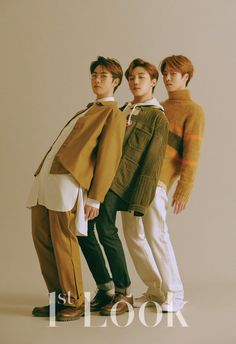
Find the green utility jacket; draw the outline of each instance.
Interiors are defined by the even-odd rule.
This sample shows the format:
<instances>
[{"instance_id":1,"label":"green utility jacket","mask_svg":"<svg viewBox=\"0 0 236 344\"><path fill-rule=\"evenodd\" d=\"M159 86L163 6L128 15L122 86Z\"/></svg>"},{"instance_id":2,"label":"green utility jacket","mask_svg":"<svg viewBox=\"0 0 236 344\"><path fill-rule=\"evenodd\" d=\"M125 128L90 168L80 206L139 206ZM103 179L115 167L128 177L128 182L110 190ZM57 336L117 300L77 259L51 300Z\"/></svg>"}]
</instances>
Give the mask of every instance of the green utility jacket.
<instances>
[{"instance_id":1,"label":"green utility jacket","mask_svg":"<svg viewBox=\"0 0 236 344\"><path fill-rule=\"evenodd\" d=\"M150 205L154 197L161 170L163 159L165 154L168 137L168 121L164 113L161 109L151 105L141 106L138 114L132 117L134 121L133 129L127 139L124 140L122 157L114 179L111 186L111 190L115 193L129 205L127 210L134 211L134 216L143 216L147 207Z\"/></svg>"}]
</instances>

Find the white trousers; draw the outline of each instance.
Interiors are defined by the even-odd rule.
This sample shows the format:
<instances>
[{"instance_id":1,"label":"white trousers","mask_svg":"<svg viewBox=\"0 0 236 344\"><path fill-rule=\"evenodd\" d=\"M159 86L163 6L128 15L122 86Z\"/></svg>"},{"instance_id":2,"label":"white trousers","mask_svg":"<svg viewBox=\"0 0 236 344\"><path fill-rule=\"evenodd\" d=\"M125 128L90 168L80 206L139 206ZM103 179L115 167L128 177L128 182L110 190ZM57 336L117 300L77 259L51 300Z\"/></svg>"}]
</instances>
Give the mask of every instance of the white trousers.
<instances>
[{"instance_id":1,"label":"white trousers","mask_svg":"<svg viewBox=\"0 0 236 344\"><path fill-rule=\"evenodd\" d=\"M154 199L151 204L146 213L143 217L135 217L132 213L126 212L121 212L124 234L129 251L134 263L137 273L148 288L147 293L156 296L160 301L164 302L168 292L171 292L176 299L183 299L184 296L183 287L177 265L175 256L169 235L168 228L166 222L166 217L168 198L164 187L158 186L156 192Z\"/></svg>"}]
</instances>

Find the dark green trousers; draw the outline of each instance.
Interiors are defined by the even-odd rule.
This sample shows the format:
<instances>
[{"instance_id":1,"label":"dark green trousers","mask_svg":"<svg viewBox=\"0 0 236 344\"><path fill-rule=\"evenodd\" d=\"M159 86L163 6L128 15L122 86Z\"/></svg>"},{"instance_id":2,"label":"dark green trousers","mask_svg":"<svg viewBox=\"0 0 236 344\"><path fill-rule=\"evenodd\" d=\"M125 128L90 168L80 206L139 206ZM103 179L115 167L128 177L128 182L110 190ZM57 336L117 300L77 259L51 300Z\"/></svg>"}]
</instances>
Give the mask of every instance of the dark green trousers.
<instances>
[{"instance_id":1,"label":"dark green trousers","mask_svg":"<svg viewBox=\"0 0 236 344\"><path fill-rule=\"evenodd\" d=\"M101 287L108 284L113 280L114 284L117 289L125 289L131 284L127 268L124 252L121 241L118 235L118 230L115 225L117 210L127 210L127 204L119 198L116 194L109 190L103 202L101 205L99 215L96 219L89 221L88 226L88 237L78 237L79 244L81 248L90 270L97 285ZM103 246L109 265L111 271L112 277L110 275L108 271L100 244ZM99 241L99 243L94 231L96 226Z\"/></svg>"}]
</instances>

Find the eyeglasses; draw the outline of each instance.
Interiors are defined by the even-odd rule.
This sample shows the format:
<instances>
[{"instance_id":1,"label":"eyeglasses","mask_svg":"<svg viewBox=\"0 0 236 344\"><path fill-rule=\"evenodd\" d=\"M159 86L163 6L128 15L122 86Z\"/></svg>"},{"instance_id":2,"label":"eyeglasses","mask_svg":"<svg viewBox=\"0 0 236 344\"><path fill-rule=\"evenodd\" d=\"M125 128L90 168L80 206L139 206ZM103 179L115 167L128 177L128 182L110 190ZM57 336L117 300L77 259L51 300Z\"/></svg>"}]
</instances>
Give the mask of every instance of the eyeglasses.
<instances>
[{"instance_id":1,"label":"eyeglasses","mask_svg":"<svg viewBox=\"0 0 236 344\"><path fill-rule=\"evenodd\" d=\"M96 80L98 78L102 81L100 82L104 82L107 78L112 77L114 77L110 74L104 73L93 73L90 75L90 79L92 80Z\"/></svg>"}]
</instances>

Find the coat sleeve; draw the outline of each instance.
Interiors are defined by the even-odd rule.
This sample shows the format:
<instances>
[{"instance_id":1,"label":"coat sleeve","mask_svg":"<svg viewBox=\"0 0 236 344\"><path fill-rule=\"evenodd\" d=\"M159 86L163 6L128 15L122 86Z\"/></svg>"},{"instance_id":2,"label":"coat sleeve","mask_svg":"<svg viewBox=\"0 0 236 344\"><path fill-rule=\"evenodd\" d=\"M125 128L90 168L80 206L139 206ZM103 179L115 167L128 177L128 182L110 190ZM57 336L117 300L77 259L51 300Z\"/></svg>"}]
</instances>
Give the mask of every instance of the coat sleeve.
<instances>
[{"instance_id":1,"label":"coat sleeve","mask_svg":"<svg viewBox=\"0 0 236 344\"><path fill-rule=\"evenodd\" d=\"M159 178L164 157L168 138L168 130L169 128L167 119L162 112L157 119L155 124L155 128L151 139L142 159L140 172L137 178L137 182L135 185L135 189L133 193L129 210L133 210L135 216L140 216L144 215L145 210L150 204L154 198L157 185Z\"/></svg>"},{"instance_id":2,"label":"coat sleeve","mask_svg":"<svg viewBox=\"0 0 236 344\"><path fill-rule=\"evenodd\" d=\"M125 115L118 109L112 109L105 124L101 133L98 140L98 146L97 150L95 167L93 176L90 187L88 191L88 197L99 201L103 202L105 196L110 187L121 159L123 142L126 125Z\"/></svg>"}]
</instances>

